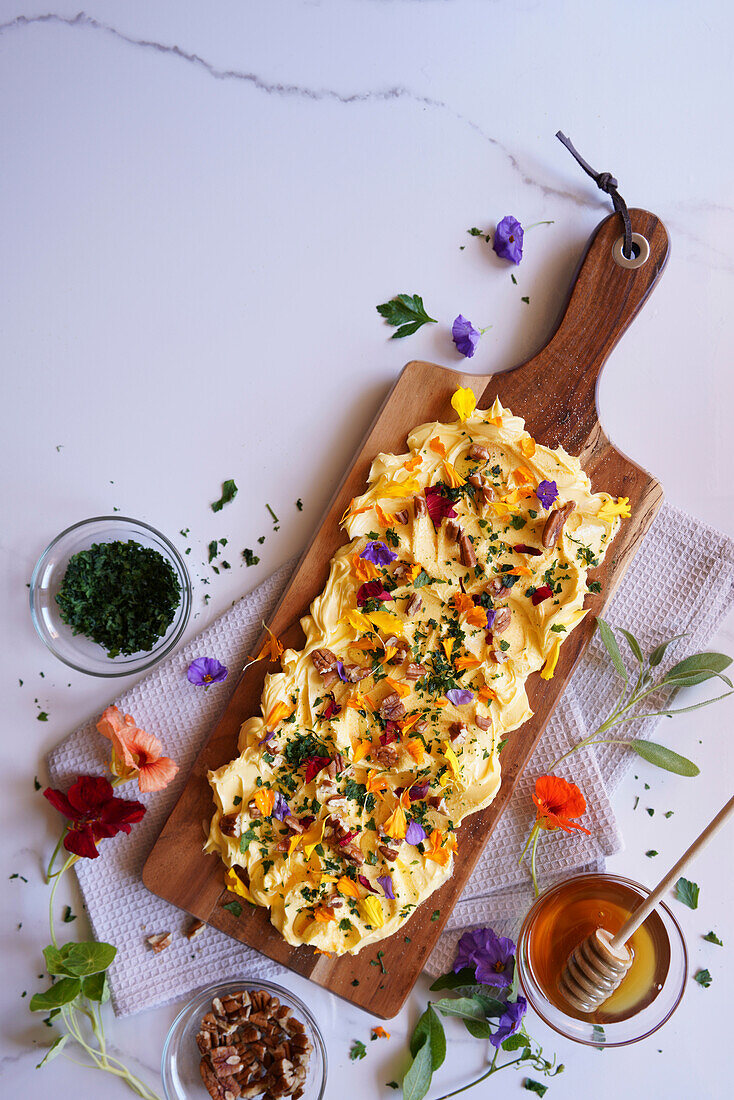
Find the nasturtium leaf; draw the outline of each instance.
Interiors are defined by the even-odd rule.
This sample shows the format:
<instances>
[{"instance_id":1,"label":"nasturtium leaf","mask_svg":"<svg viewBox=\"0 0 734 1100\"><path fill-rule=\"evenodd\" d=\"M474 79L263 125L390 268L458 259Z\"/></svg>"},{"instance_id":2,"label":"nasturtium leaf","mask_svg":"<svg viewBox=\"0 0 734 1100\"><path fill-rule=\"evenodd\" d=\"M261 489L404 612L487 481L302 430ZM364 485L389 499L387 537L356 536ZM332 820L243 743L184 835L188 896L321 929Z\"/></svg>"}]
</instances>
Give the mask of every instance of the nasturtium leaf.
<instances>
[{"instance_id":1,"label":"nasturtium leaf","mask_svg":"<svg viewBox=\"0 0 734 1100\"><path fill-rule=\"evenodd\" d=\"M38 994L34 994L31 999L29 1007L31 1012L42 1011L46 1012L53 1009L57 1009L64 1005L69 1003L77 997L81 989L81 981L77 978L63 977L46 991Z\"/></svg>"},{"instance_id":2,"label":"nasturtium leaf","mask_svg":"<svg viewBox=\"0 0 734 1100\"><path fill-rule=\"evenodd\" d=\"M403 1100L421 1100L426 1094L430 1086L432 1075L432 1056L428 1036L416 1052L403 1080Z\"/></svg>"},{"instance_id":3,"label":"nasturtium leaf","mask_svg":"<svg viewBox=\"0 0 734 1100\"><path fill-rule=\"evenodd\" d=\"M641 665L644 663L644 657L639 643L635 636L630 632L620 627L620 632L623 634L629 645L631 650L635 657Z\"/></svg>"},{"instance_id":4,"label":"nasturtium leaf","mask_svg":"<svg viewBox=\"0 0 734 1100\"><path fill-rule=\"evenodd\" d=\"M52 945L49 945L43 949L43 954L45 959L47 972L54 976L67 974L62 953L58 948Z\"/></svg>"},{"instance_id":5,"label":"nasturtium leaf","mask_svg":"<svg viewBox=\"0 0 734 1100\"><path fill-rule=\"evenodd\" d=\"M651 651L648 661L650 667L655 667L659 666L669 646L686 636L685 634L679 634L661 643Z\"/></svg>"},{"instance_id":6,"label":"nasturtium leaf","mask_svg":"<svg viewBox=\"0 0 734 1100\"><path fill-rule=\"evenodd\" d=\"M117 953L117 949L112 945L102 942L89 941L65 944L61 950L65 972L76 977L83 977L107 970L113 961Z\"/></svg>"},{"instance_id":7,"label":"nasturtium leaf","mask_svg":"<svg viewBox=\"0 0 734 1100\"><path fill-rule=\"evenodd\" d=\"M691 777L697 776L701 770L693 762L662 745L652 742L639 739L635 739L628 743L630 749L651 764L682 776Z\"/></svg>"},{"instance_id":8,"label":"nasturtium leaf","mask_svg":"<svg viewBox=\"0 0 734 1100\"><path fill-rule=\"evenodd\" d=\"M36 1066L37 1069L51 1061L60 1053L70 1037L69 1034L64 1034L55 1039L40 1062Z\"/></svg>"},{"instance_id":9,"label":"nasturtium leaf","mask_svg":"<svg viewBox=\"0 0 734 1100\"><path fill-rule=\"evenodd\" d=\"M420 1048L427 1041L431 1056L432 1071L434 1072L443 1064L446 1054L446 1040L443 1025L430 1004L419 1019L410 1040L410 1054L415 1058Z\"/></svg>"},{"instance_id":10,"label":"nasturtium leaf","mask_svg":"<svg viewBox=\"0 0 734 1100\"><path fill-rule=\"evenodd\" d=\"M723 671L731 665L733 659L726 655L714 652L703 652L691 656L671 667L664 675L662 679L663 683L678 686L689 686L699 684L715 676L720 677L730 688L732 684L728 678L722 675Z\"/></svg>"},{"instance_id":11,"label":"nasturtium leaf","mask_svg":"<svg viewBox=\"0 0 734 1100\"><path fill-rule=\"evenodd\" d=\"M110 996L109 986L106 972L102 971L84 978L82 984L82 994L90 1000L103 1004L107 1002Z\"/></svg>"},{"instance_id":12,"label":"nasturtium leaf","mask_svg":"<svg viewBox=\"0 0 734 1100\"><path fill-rule=\"evenodd\" d=\"M675 888L677 899L690 908L695 910L698 906L698 902L700 889L698 884L683 877L677 880Z\"/></svg>"},{"instance_id":13,"label":"nasturtium leaf","mask_svg":"<svg viewBox=\"0 0 734 1100\"><path fill-rule=\"evenodd\" d=\"M628 674L622 658L616 638L610 626L601 618L597 618L597 627L602 641L610 656L614 666L619 675L626 681L628 680Z\"/></svg>"}]
</instances>

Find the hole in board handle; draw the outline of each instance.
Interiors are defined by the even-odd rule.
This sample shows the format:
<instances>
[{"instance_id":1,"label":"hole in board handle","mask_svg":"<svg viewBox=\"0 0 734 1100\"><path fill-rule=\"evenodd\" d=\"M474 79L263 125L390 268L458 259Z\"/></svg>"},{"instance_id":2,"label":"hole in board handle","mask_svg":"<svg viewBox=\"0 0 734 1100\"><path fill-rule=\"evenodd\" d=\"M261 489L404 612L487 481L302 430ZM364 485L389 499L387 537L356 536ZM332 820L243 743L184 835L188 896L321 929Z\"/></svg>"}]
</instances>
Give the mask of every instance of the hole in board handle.
<instances>
[{"instance_id":1,"label":"hole in board handle","mask_svg":"<svg viewBox=\"0 0 734 1100\"><path fill-rule=\"evenodd\" d=\"M631 250L632 254L629 258L623 254L624 236L620 236L615 242L612 249L612 255L615 262L620 266L629 269L635 269L643 266L649 257L650 247L646 237L633 232Z\"/></svg>"}]
</instances>

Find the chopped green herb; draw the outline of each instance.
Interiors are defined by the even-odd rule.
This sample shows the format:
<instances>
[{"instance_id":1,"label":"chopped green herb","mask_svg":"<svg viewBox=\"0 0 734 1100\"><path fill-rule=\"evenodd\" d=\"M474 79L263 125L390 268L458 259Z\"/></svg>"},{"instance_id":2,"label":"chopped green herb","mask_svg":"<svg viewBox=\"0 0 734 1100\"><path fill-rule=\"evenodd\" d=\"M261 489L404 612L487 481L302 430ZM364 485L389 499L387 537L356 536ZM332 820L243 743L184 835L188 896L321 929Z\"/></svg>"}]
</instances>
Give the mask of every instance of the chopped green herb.
<instances>
[{"instance_id":1,"label":"chopped green herb","mask_svg":"<svg viewBox=\"0 0 734 1100\"><path fill-rule=\"evenodd\" d=\"M434 583L430 575L422 568L412 583L414 588L419 588Z\"/></svg>"},{"instance_id":2,"label":"chopped green herb","mask_svg":"<svg viewBox=\"0 0 734 1100\"><path fill-rule=\"evenodd\" d=\"M526 304L529 304L530 298L529 300L529 296L524 296L520 299Z\"/></svg>"},{"instance_id":3,"label":"chopped green herb","mask_svg":"<svg viewBox=\"0 0 734 1100\"><path fill-rule=\"evenodd\" d=\"M560 624L555 624L551 626L551 631L557 633L566 632L566 627Z\"/></svg>"},{"instance_id":4,"label":"chopped green herb","mask_svg":"<svg viewBox=\"0 0 734 1100\"><path fill-rule=\"evenodd\" d=\"M439 910L435 910L432 915L431 917L431 921L435 921L439 919L440 917L440 912Z\"/></svg>"},{"instance_id":5,"label":"chopped green herb","mask_svg":"<svg viewBox=\"0 0 734 1100\"><path fill-rule=\"evenodd\" d=\"M70 923L76 920L76 915L72 912L71 908L68 904L64 910L62 919L64 923Z\"/></svg>"},{"instance_id":6,"label":"chopped green herb","mask_svg":"<svg viewBox=\"0 0 734 1100\"><path fill-rule=\"evenodd\" d=\"M37 776L35 776L34 779L34 789L37 791L41 789L42 785L39 781Z\"/></svg>"},{"instance_id":7,"label":"chopped green herb","mask_svg":"<svg viewBox=\"0 0 734 1100\"><path fill-rule=\"evenodd\" d=\"M523 1085L524 1089L535 1093L542 1097L543 1097L548 1090L548 1086L544 1085L536 1080L529 1078L525 1078Z\"/></svg>"},{"instance_id":8,"label":"chopped green herb","mask_svg":"<svg viewBox=\"0 0 734 1100\"><path fill-rule=\"evenodd\" d=\"M723 946L723 942L719 938L713 931L707 932L707 934L703 936L703 939L716 945Z\"/></svg>"},{"instance_id":9,"label":"chopped green herb","mask_svg":"<svg viewBox=\"0 0 734 1100\"><path fill-rule=\"evenodd\" d=\"M514 285L517 285L517 280L514 274L511 274L511 280Z\"/></svg>"},{"instance_id":10,"label":"chopped green herb","mask_svg":"<svg viewBox=\"0 0 734 1100\"><path fill-rule=\"evenodd\" d=\"M237 494L238 488L233 479L229 479L223 482L222 489L222 493L220 499L211 505L212 511L217 512L221 511L224 505L231 502Z\"/></svg>"},{"instance_id":11,"label":"chopped green herb","mask_svg":"<svg viewBox=\"0 0 734 1100\"><path fill-rule=\"evenodd\" d=\"M298 498L295 503L298 510L301 511L303 510L303 502L301 498Z\"/></svg>"},{"instance_id":12,"label":"chopped green herb","mask_svg":"<svg viewBox=\"0 0 734 1100\"><path fill-rule=\"evenodd\" d=\"M271 506L266 502L266 507L270 514L275 524L279 523L279 520L277 516L274 512Z\"/></svg>"},{"instance_id":13,"label":"chopped green herb","mask_svg":"<svg viewBox=\"0 0 734 1100\"><path fill-rule=\"evenodd\" d=\"M649 808L649 807L645 809L649 816L654 816L655 810L654 812L654 808Z\"/></svg>"},{"instance_id":14,"label":"chopped green herb","mask_svg":"<svg viewBox=\"0 0 734 1100\"><path fill-rule=\"evenodd\" d=\"M45 722L48 721L48 713L44 711L40 711L37 715L37 720Z\"/></svg>"},{"instance_id":15,"label":"chopped green herb","mask_svg":"<svg viewBox=\"0 0 734 1100\"><path fill-rule=\"evenodd\" d=\"M237 919L242 915L242 906L240 902L236 900L232 900L232 901L225 903L222 907L232 913Z\"/></svg>"},{"instance_id":16,"label":"chopped green herb","mask_svg":"<svg viewBox=\"0 0 734 1100\"><path fill-rule=\"evenodd\" d=\"M708 969L700 969L694 976L694 980L701 986L704 988L708 988L712 983L712 978Z\"/></svg>"},{"instance_id":17,"label":"chopped green herb","mask_svg":"<svg viewBox=\"0 0 734 1100\"><path fill-rule=\"evenodd\" d=\"M366 1055L366 1048L364 1043L360 1041L354 1041L349 1053L350 1060L354 1061L363 1059Z\"/></svg>"},{"instance_id":18,"label":"chopped green herb","mask_svg":"<svg viewBox=\"0 0 734 1100\"><path fill-rule=\"evenodd\" d=\"M260 563L260 558L249 548L247 548L242 551L242 556L247 566L254 566Z\"/></svg>"},{"instance_id":19,"label":"chopped green herb","mask_svg":"<svg viewBox=\"0 0 734 1100\"><path fill-rule=\"evenodd\" d=\"M687 906L692 909L696 909L698 905L699 894L700 890L698 884L682 877L678 879L675 887L677 899Z\"/></svg>"},{"instance_id":20,"label":"chopped green herb","mask_svg":"<svg viewBox=\"0 0 734 1100\"><path fill-rule=\"evenodd\" d=\"M391 300L376 307L378 312L390 326L398 326L391 338L401 338L411 335L427 323L437 323L437 321L429 316L425 310L422 299L419 295L400 294Z\"/></svg>"},{"instance_id":21,"label":"chopped green herb","mask_svg":"<svg viewBox=\"0 0 734 1100\"><path fill-rule=\"evenodd\" d=\"M655 850L649 850L645 853L647 857L654 857L658 855L659 853Z\"/></svg>"},{"instance_id":22,"label":"chopped green herb","mask_svg":"<svg viewBox=\"0 0 734 1100\"><path fill-rule=\"evenodd\" d=\"M664 815L666 819L671 817L674 813L674 811L667 811Z\"/></svg>"},{"instance_id":23,"label":"chopped green herb","mask_svg":"<svg viewBox=\"0 0 734 1100\"><path fill-rule=\"evenodd\" d=\"M601 593L602 589L602 585L601 582L595 580L587 583L587 591L594 593Z\"/></svg>"},{"instance_id":24,"label":"chopped green herb","mask_svg":"<svg viewBox=\"0 0 734 1100\"><path fill-rule=\"evenodd\" d=\"M213 539L208 545L208 563L212 564L212 561L216 558L218 550L218 541Z\"/></svg>"}]
</instances>

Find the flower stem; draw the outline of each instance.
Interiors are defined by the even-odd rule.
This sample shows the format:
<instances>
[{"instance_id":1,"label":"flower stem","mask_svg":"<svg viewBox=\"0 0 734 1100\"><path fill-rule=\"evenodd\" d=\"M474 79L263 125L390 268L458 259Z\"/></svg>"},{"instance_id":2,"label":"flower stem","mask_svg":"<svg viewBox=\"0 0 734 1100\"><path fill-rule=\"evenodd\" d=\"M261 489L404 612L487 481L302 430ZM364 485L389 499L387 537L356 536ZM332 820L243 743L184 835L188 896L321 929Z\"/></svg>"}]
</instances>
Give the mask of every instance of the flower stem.
<instances>
[{"instance_id":1,"label":"flower stem","mask_svg":"<svg viewBox=\"0 0 734 1100\"><path fill-rule=\"evenodd\" d=\"M532 847L531 868L531 872L535 895L537 898L540 892L538 886L536 870L536 857L537 845L540 829L537 822L534 830L535 834Z\"/></svg>"},{"instance_id":2,"label":"flower stem","mask_svg":"<svg viewBox=\"0 0 734 1100\"><path fill-rule=\"evenodd\" d=\"M47 885L49 884L52 876L52 868L55 862L57 856L62 845L68 830L65 828L62 832L59 838L48 865L46 871L45 879ZM61 872L56 872L57 876Z\"/></svg>"},{"instance_id":3,"label":"flower stem","mask_svg":"<svg viewBox=\"0 0 734 1100\"><path fill-rule=\"evenodd\" d=\"M436 1100L446 1100L472 1088L486 1079L493 1074L510 1067L519 1065L522 1059L517 1059L499 1066L496 1065L499 1049L498 1047L494 1055L492 1062L488 1071L478 1078L464 1086L440 1097Z\"/></svg>"}]
</instances>

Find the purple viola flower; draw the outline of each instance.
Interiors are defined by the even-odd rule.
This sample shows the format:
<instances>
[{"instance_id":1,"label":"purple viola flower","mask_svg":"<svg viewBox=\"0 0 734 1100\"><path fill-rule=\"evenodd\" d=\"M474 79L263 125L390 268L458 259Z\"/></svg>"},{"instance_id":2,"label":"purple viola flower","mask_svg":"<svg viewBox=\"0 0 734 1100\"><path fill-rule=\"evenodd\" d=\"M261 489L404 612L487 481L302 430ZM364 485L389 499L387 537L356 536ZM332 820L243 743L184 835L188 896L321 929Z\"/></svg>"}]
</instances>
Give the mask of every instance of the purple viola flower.
<instances>
[{"instance_id":1,"label":"purple viola flower","mask_svg":"<svg viewBox=\"0 0 734 1100\"><path fill-rule=\"evenodd\" d=\"M187 675L189 682L197 686L203 686L205 690L213 683L223 682L228 676L228 669L217 660L209 657L201 657L196 659L188 666Z\"/></svg>"},{"instance_id":2,"label":"purple viola flower","mask_svg":"<svg viewBox=\"0 0 734 1100\"><path fill-rule=\"evenodd\" d=\"M271 731L267 731L263 738L258 741L258 746L261 746L268 743L268 742L275 737L275 730Z\"/></svg>"},{"instance_id":3,"label":"purple viola flower","mask_svg":"<svg viewBox=\"0 0 734 1100\"><path fill-rule=\"evenodd\" d=\"M394 900L395 898L392 877L387 874L386 875L378 876L377 881L381 886L387 899Z\"/></svg>"},{"instance_id":4,"label":"purple viola flower","mask_svg":"<svg viewBox=\"0 0 734 1100\"><path fill-rule=\"evenodd\" d=\"M508 215L501 220L496 228L492 248L499 257L517 264L521 263L524 233L520 222L512 216Z\"/></svg>"},{"instance_id":5,"label":"purple viola flower","mask_svg":"<svg viewBox=\"0 0 734 1100\"><path fill-rule=\"evenodd\" d=\"M405 838L406 842L411 845L417 845L426 839L427 835L426 831L417 821L411 820L407 827Z\"/></svg>"},{"instance_id":6,"label":"purple viola flower","mask_svg":"<svg viewBox=\"0 0 734 1100\"><path fill-rule=\"evenodd\" d=\"M348 677L345 671L345 667L343 662L339 660L336 665L336 670L339 677L341 681L345 683L350 682Z\"/></svg>"},{"instance_id":7,"label":"purple viola flower","mask_svg":"<svg viewBox=\"0 0 734 1100\"><path fill-rule=\"evenodd\" d=\"M361 552L360 557L365 559L377 566L386 566L397 559L397 554L392 551L386 544L379 541L368 541L363 551Z\"/></svg>"},{"instance_id":8,"label":"purple viola flower","mask_svg":"<svg viewBox=\"0 0 734 1100\"><path fill-rule=\"evenodd\" d=\"M555 481L542 480L539 484L536 490L536 494L537 498L543 507L547 509L555 502L558 497L558 488Z\"/></svg>"},{"instance_id":9,"label":"purple viola flower","mask_svg":"<svg viewBox=\"0 0 734 1100\"><path fill-rule=\"evenodd\" d=\"M491 1044L498 1049L504 1041L518 1031L527 1008L526 999L518 995L517 1001L508 1003L505 1010L499 1019L497 1029L490 1037Z\"/></svg>"},{"instance_id":10,"label":"purple viola flower","mask_svg":"<svg viewBox=\"0 0 734 1100\"><path fill-rule=\"evenodd\" d=\"M282 821L290 814L290 809L286 799L279 791L275 795L272 817Z\"/></svg>"},{"instance_id":11,"label":"purple viola flower","mask_svg":"<svg viewBox=\"0 0 734 1100\"><path fill-rule=\"evenodd\" d=\"M491 629L494 623L497 613L495 609L487 609L487 617L486 628Z\"/></svg>"},{"instance_id":12,"label":"purple viola flower","mask_svg":"<svg viewBox=\"0 0 734 1100\"><path fill-rule=\"evenodd\" d=\"M474 328L471 322L460 314L455 319L452 326L452 337L458 352L466 357L470 358L474 355L480 339L480 332Z\"/></svg>"},{"instance_id":13,"label":"purple viola flower","mask_svg":"<svg viewBox=\"0 0 734 1100\"><path fill-rule=\"evenodd\" d=\"M450 702L456 706L470 704L474 698L474 693L467 689L455 688L447 691L446 693L446 697Z\"/></svg>"},{"instance_id":14,"label":"purple viola flower","mask_svg":"<svg viewBox=\"0 0 734 1100\"><path fill-rule=\"evenodd\" d=\"M454 971L457 972L466 967L474 968L476 978L480 983L500 987L511 986L514 969L515 944L509 938L497 936L491 928L479 928L463 934L458 943L457 954L454 964Z\"/></svg>"}]
</instances>

